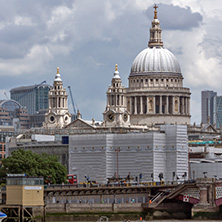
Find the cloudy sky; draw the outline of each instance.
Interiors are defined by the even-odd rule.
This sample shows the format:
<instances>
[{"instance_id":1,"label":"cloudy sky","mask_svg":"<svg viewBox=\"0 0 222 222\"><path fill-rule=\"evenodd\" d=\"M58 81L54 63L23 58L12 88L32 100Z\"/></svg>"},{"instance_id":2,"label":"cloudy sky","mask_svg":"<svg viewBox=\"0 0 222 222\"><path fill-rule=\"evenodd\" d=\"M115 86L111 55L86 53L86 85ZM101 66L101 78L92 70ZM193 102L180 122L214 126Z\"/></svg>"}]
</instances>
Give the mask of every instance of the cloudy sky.
<instances>
[{"instance_id":1,"label":"cloudy sky","mask_svg":"<svg viewBox=\"0 0 222 222\"><path fill-rule=\"evenodd\" d=\"M158 16L161 25L164 47L172 51L179 60L184 78L184 86L190 88L192 93L191 108L192 122L200 123L201 119L200 101L201 91L206 89L216 91L222 96L222 0L216 0L131 0L12 0L0 0L1 5L0 10L0 99L5 99L5 92L9 95L9 90L17 86L37 84L45 80L51 85L56 73L56 66L60 67L60 71L64 86L71 86L74 99L84 119L91 119L102 120L102 113L105 109L106 103L106 90L111 81L116 64L117 62L123 84L128 87L128 77L132 63L137 54L145 48L149 39L149 30L153 16L153 7L154 3L158 4ZM71 101L69 109L72 113Z\"/></svg>"}]
</instances>

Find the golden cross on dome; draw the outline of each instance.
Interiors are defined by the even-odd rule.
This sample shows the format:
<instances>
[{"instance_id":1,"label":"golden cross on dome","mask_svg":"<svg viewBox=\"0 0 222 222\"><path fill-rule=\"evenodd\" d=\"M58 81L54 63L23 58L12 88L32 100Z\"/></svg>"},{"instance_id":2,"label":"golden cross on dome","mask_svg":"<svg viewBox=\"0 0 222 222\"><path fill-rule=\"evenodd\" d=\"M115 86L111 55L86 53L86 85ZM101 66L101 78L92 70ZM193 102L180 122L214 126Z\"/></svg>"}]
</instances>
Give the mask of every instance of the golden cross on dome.
<instances>
[{"instance_id":1,"label":"golden cross on dome","mask_svg":"<svg viewBox=\"0 0 222 222\"><path fill-rule=\"evenodd\" d=\"M59 67L57 67L57 74L59 74Z\"/></svg>"},{"instance_id":2,"label":"golden cross on dome","mask_svg":"<svg viewBox=\"0 0 222 222\"><path fill-rule=\"evenodd\" d=\"M157 19L157 10L155 10L159 7L155 4L153 8L155 8L154 15L154 19Z\"/></svg>"},{"instance_id":3,"label":"golden cross on dome","mask_svg":"<svg viewBox=\"0 0 222 222\"><path fill-rule=\"evenodd\" d=\"M115 71L118 71L118 65L116 63L115 67Z\"/></svg>"}]
</instances>

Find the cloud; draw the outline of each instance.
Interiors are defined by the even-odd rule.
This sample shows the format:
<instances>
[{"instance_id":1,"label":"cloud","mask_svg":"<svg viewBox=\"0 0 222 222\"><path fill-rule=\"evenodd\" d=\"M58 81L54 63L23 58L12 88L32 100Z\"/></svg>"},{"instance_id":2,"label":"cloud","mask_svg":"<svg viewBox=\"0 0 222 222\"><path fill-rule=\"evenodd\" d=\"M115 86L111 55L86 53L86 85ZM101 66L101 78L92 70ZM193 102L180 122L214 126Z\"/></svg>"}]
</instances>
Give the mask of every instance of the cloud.
<instances>
[{"instance_id":1,"label":"cloud","mask_svg":"<svg viewBox=\"0 0 222 222\"><path fill-rule=\"evenodd\" d=\"M7 72L8 74L13 75L21 75L25 73L29 73L34 71L35 70L41 71L43 68L42 63L46 61L46 60L50 61L49 60L53 59L53 55L51 54L49 50L46 46L34 45L31 49L29 53L26 55L24 59L16 59L4 60L0 60L0 70L1 70L3 74Z\"/></svg>"},{"instance_id":2,"label":"cloud","mask_svg":"<svg viewBox=\"0 0 222 222\"><path fill-rule=\"evenodd\" d=\"M21 0L1 1L0 15L0 72L1 78L0 89L9 90L14 87L39 83L45 80L52 85L56 71L56 67L60 66L61 76L65 87L72 86L73 97L85 119L95 118L101 120L106 104L106 90L111 81L116 64L117 62L123 84L127 87L130 68L136 55L146 47L149 39L149 30L153 16L153 0L121 0L117 1L109 0L46 0L33 1ZM164 46L172 51L178 59L184 76L184 87L191 87L192 97L192 104L194 116L194 121L199 122L197 109L200 113L200 91L209 87L222 93L219 84L221 80L221 43L222 35L219 28L222 24L221 1L217 1L217 6L209 7L210 1L188 0L170 0L167 5L165 0L160 0L158 15L163 32L162 34Z\"/></svg>"},{"instance_id":3,"label":"cloud","mask_svg":"<svg viewBox=\"0 0 222 222\"><path fill-rule=\"evenodd\" d=\"M158 17L161 22L161 27L165 30L189 30L195 27L199 27L201 22L202 22L203 18L201 14L196 12L194 13L192 12L190 7L182 8L178 6L175 6L171 4L170 5L166 4L158 4ZM145 13L149 19L150 19L153 14L153 8L151 5L145 12Z\"/></svg>"},{"instance_id":4,"label":"cloud","mask_svg":"<svg viewBox=\"0 0 222 222\"><path fill-rule=\"evenodd\" d=\"M33 23L31 18L30 17L16 16L14 22L15 26L16 25L22 26L20 25L25 26L32 26L36 25Z\"/></svg>"}]
</instances>

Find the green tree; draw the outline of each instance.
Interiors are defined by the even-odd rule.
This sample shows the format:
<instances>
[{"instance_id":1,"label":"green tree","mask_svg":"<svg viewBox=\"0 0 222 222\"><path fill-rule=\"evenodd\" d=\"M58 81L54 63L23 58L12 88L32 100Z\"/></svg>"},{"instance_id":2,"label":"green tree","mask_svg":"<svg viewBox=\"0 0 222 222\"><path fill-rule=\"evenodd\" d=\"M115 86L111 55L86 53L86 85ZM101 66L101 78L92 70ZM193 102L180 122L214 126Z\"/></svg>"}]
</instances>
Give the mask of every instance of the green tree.
<instances>
[{"instance_id":1,"label":"green tree","mask_svg":"<svg viewBox=\"0 0 222 222\"><path fill-rule=\"evenodd\" d=\"M9 173L12 174L25 174L28 176L42 176L44 177L44 181L50 180L50 183L55 184L60 184L66 181L67 170L66 169L63 165L58 162L58 160L57 156L49 155L45 153L41 154L37 154L30 151L26 151L23 149L19 149L17 150L12 152L10 156L5 159L2 160L3 167L0 170L0 176L7 176L5 175Z\"/></svg>"}]
</instances>

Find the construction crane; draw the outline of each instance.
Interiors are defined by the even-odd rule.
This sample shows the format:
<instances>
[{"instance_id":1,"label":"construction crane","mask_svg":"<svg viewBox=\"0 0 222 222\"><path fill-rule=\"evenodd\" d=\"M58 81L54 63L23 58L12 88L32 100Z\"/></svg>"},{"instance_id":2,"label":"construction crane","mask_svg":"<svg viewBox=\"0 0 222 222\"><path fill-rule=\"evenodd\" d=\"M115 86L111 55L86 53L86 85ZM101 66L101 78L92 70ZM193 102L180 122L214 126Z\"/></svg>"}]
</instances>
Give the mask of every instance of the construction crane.
<instances>
[{"instance_id":1,"label":"construction crane","mask_svg":"<svg viewBox=\"0 0 222 222\"><path fill-rule=\"evenodd\" d=\"M4 94L6 97L8 101L9 99L9 98L6 93L5 91Z\"/></svg>"},{"instance_id":2,"label":"construction crane","mask_svg":"<svg viewBox=\"0 0 222 222\"><path fill-rule=\"evenodd\" d=\"M74 115L74 121L77 117L77 112L76 111L74 102L72 94L71 88L69 85L68 87L71 99L73 109Z\"/></svg>"}]
</instances>

